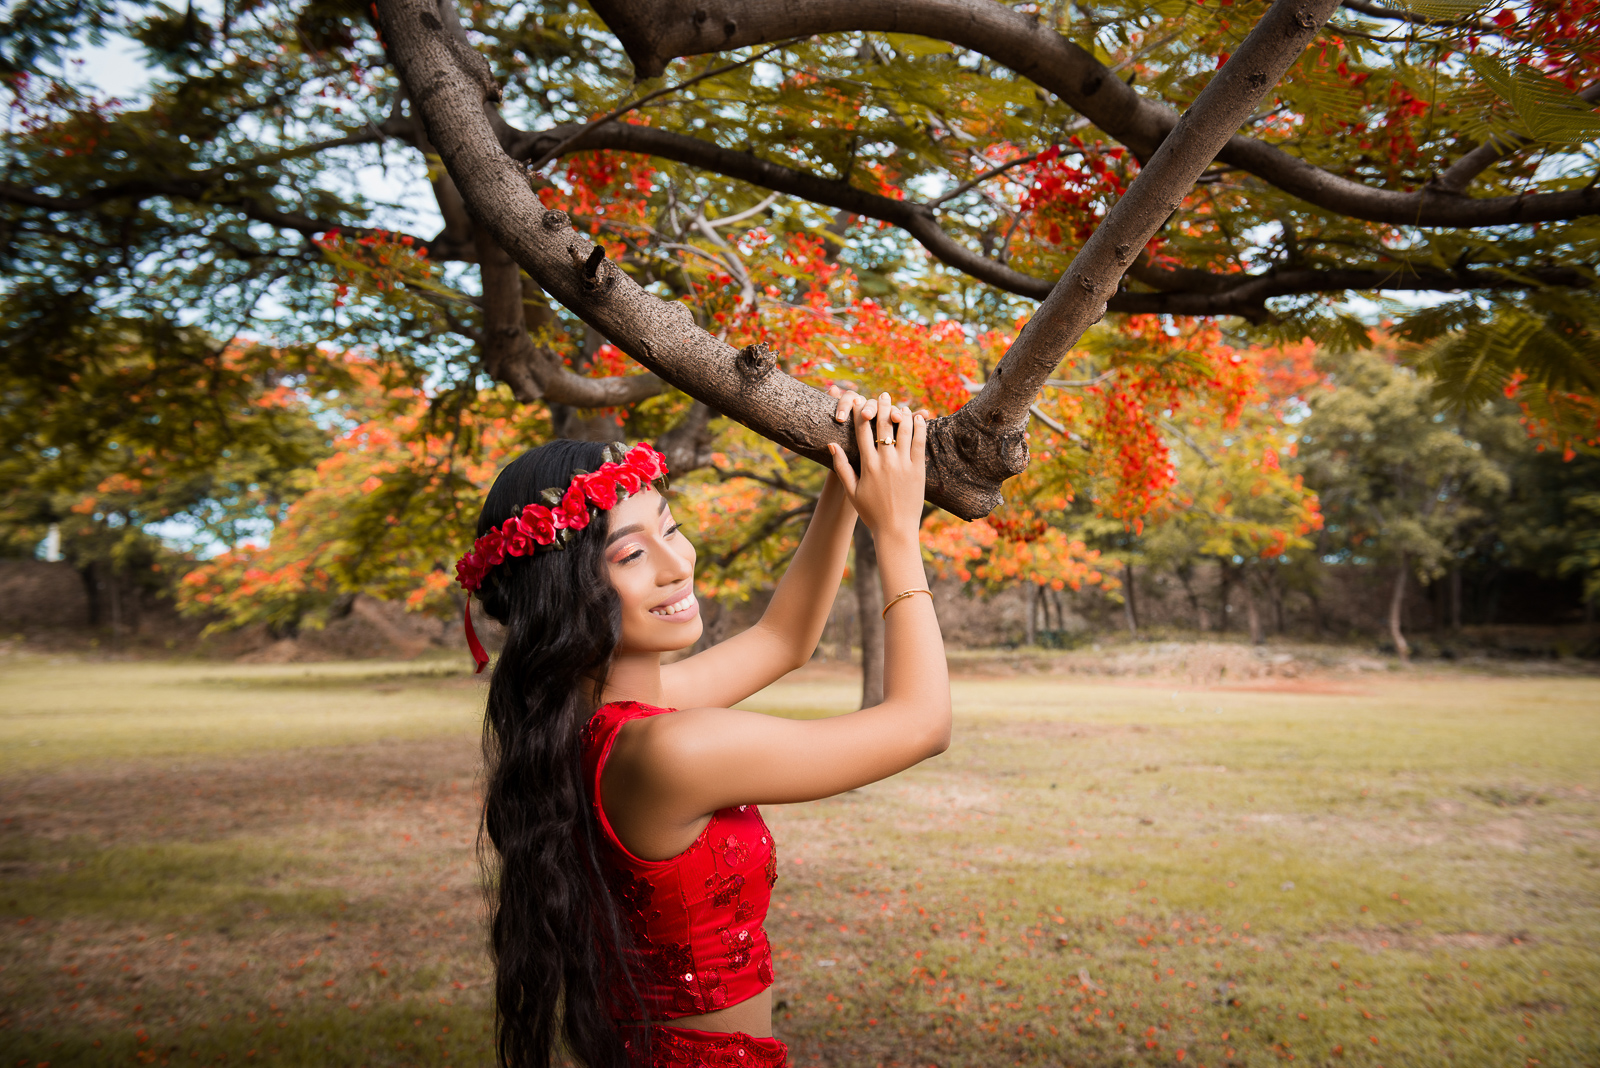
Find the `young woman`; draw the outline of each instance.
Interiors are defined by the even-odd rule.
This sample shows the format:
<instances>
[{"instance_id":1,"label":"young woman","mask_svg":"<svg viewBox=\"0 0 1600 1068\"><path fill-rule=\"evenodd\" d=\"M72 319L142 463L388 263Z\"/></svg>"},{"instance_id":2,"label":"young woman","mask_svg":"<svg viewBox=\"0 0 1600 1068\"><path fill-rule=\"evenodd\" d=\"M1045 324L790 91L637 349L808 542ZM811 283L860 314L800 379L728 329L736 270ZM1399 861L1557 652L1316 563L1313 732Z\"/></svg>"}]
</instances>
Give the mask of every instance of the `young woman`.
<instances>
[{"instance_id":1,"label":"young woman","mask_svg":"<svg viewBox=\"0 0 1600 1068\"><path fill-rule=\"evenodd\" d=\"M497 1052L504 1066L549 1066L559 1047L589 1068L625 1065L780 1068L787 1051L771 1030L771 957L763 925L776 873L775 843L755 806L816 800L886 778L946 749L952 725L946 663L917 540L924 492L925 417L906 408L848 393L840 396L836 419L853 422L862 455L858 476L839 449L809 527L759 624L711 649L664 667L660 655L690 647L703 631L693 587L695 554L660 490L665 467L655 450L556 440L521 456L498 475L478 522L479 540L457 568L462 582L505 629L505 644L490 681L485 738L487 772L484 828L495 849L491 940L496 966ZM858 515L874 534L886 603L884 703L832 719L799 722L730 708L808 661L826 623Z\"/></svg>"}]
</instances>

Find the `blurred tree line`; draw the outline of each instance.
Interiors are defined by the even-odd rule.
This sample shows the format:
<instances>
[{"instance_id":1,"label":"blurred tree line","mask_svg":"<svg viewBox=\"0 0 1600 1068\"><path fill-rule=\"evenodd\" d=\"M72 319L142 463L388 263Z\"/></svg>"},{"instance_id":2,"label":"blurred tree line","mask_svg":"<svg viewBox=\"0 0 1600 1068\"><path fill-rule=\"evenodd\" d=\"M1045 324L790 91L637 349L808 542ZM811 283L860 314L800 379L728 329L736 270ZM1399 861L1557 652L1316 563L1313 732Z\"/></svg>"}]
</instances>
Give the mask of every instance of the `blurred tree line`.
<instances>
[{"instance_id":1,"label":"blurred tree line","mask_svg":"<svg viewBox=\"0 0 1600 1068\"><path fill-rule=\"evenodd\" d=\"M386 380L373 360L320 356L297 363L292 352L216 342L194 329L152 333L137 320L90 344L64 337L50 377L11 374L3 384L0 551L11 558L37 556L54 527L62 559L80 572L97 625L125 624L141 597L166 596L223 625L268 624L277 634L320 625L358 589L446 614L460 605L443 566L494 470L528 442L550 435L549 411L491 390L465 424L431 427L424 395ZM1550 622L1568 622L1581 601L1590 620L1600 593L1600 457L1556 452L1530 432L1528 414L1504 397L1468 409L1448 403L1387 345L1373 350L1301 352L1276 403L1261 397L1236 423L1177 427L1175 491L1135 529L1085 494L1042 520L1038 532L1017 537L1003 565L996 544L962 554L945 545L950 530L930 515L927 538L934 563L982 596L1022 586L1035 591L1030 629L1043 639L1061 628L1061 562L1013 552L1053 534L1087 547L1072 558L1081 589L1099 586L1131 630L1140 630L1138 590L1163 575L1182 589L1196 630L1241 628L1258 641L1285 629L1285 601L1298 594L1320 622L1338 570L1375 569L1390 592L1387 630L1403 655L1403 600L1420 582L1449 626L1493 622L1506 582L1551 581ZM715 476L688 483L681 508L702 542L704 592L728 602L760 590L793 542L822 473L753 436L743 443L724 434ZM1263 463L1315 494L1322 525L1295 538L1259 476ZM462 433L476 441L480 459L453 466L446 455ZM1270 440L1249 425L1270 408L1279 413ZM1252 450L1230 450L1232 436L1251 437ZM1229 620L1230 602L1245 609L1242 626Z\"/></svg>"}]
</instances>

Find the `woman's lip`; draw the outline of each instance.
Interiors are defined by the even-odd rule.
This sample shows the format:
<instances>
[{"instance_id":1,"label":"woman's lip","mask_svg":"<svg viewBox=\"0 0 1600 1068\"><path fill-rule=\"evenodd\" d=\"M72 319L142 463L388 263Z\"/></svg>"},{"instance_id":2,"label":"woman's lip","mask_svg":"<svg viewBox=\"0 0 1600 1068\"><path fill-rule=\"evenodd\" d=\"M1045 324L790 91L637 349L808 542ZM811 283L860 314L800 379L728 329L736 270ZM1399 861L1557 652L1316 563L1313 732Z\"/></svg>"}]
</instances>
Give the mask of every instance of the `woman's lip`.
<instances>
[{"instance_id":1,"label":"woman's lip","mask_svg":"<svg viewBox=\"0 0 1600 1068\"><path fill-rule=\"evenodd\" d=\"M687 602L682 608L670 613L664 613L653 609L649 613L656 618L673 623L690 621L698 616L698 603L697 599L691 590L668 604L673 605ZM668 607L663 605L656 608Z\"/></svg>"}]
</instances>

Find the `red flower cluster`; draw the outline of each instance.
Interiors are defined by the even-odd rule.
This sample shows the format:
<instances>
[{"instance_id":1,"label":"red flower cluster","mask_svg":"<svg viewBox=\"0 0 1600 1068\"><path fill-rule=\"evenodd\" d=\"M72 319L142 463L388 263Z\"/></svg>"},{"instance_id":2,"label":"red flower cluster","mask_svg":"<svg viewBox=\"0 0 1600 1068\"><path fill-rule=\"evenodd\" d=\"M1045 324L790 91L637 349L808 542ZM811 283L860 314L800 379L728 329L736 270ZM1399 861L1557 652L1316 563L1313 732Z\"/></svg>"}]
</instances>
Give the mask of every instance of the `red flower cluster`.
<instances>
[{"instance_id":1,"label":"red flower cluster","mask_svg":"<svg viewBox=\"0 0 1600 1068\"><path fill-rule=\"evenodd\" d=\"M565 532L585 529L591 520L591 507L604 511L615 507L619 500L638 492L668 473L664 456L648 444L642 442L629 450L620 462L608 462L592 473L579 473L560 497L552 496L551 505L530 502L519 514L475 540L473 548L456 563L458 583L469 592L478 589L489 570L510 557L530 555L538 549L565 540Z\"/></svg>"}]
</instances>

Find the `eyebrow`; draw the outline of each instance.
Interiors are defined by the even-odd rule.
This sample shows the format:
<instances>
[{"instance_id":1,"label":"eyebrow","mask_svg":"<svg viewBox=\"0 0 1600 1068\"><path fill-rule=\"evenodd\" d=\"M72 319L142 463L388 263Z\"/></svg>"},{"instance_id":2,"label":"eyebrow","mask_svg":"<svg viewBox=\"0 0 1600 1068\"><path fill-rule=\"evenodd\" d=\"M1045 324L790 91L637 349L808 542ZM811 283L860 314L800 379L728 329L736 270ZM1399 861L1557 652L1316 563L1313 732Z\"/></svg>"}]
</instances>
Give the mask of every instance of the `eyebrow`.
<instances>
[{"instance_id":1,"label":"eyebrow","mask_svg":"<svg viewBox=\"0 0 1600 1068\"><path fill-rule=\"evenodd\" d=\"M616 541L624 537L641 532L644 528L643 524L634 523L620 528L610 534L606 543L607 548ZM668 503L664 496L658 509L658 516L666 511Z\"/></svg>"}]
</instances>

